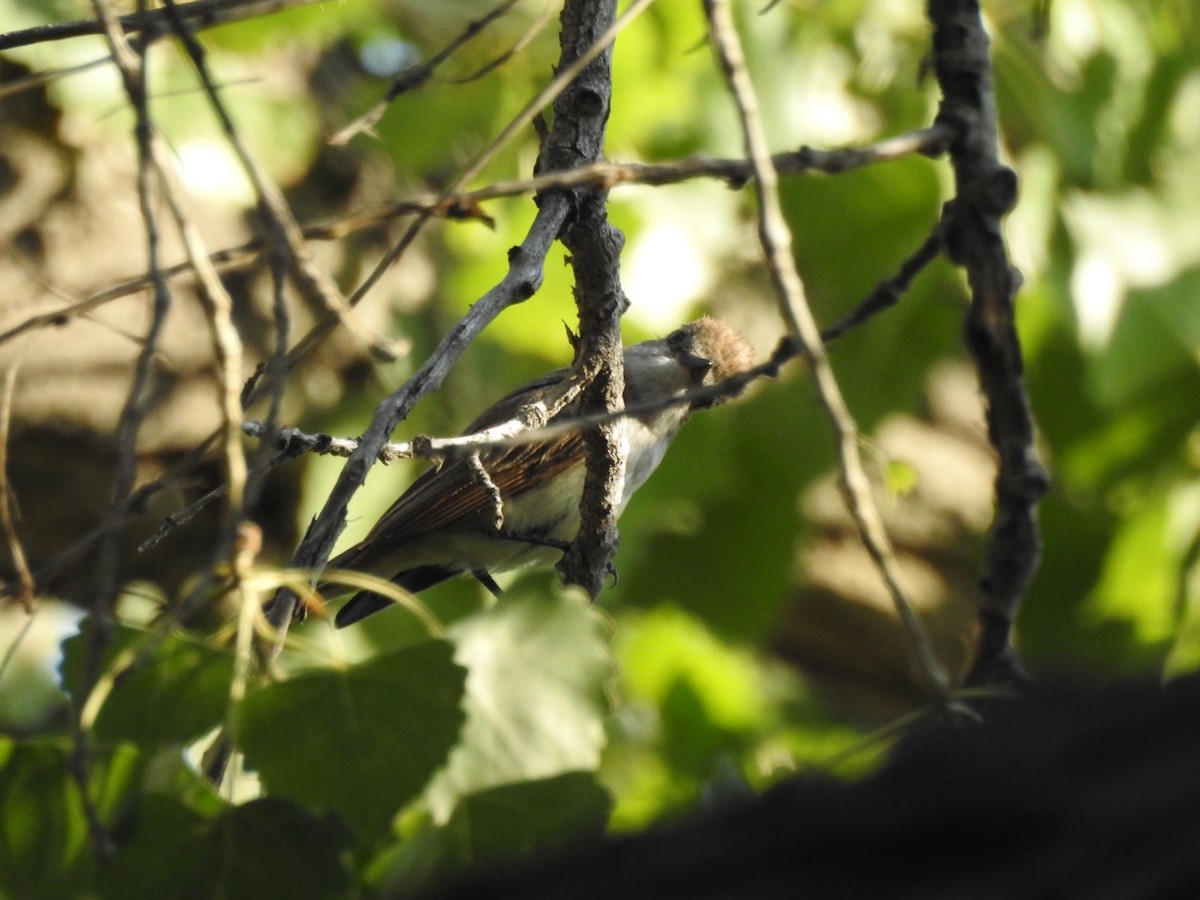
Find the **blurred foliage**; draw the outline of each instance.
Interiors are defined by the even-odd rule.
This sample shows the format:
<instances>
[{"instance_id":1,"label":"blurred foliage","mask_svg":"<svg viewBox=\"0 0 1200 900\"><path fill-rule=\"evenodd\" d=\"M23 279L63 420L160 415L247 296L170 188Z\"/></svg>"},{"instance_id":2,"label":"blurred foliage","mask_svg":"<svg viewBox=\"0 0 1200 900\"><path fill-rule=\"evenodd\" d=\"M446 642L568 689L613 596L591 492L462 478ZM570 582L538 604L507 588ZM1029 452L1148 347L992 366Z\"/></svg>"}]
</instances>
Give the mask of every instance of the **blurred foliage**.
<instances>
[{"instance_id":1,"label":"blurred foliage","mask_svg":"<svg viewBox=\"0 0 1200 900\"><path fill-rule=\"evenodd\" d=\"M775 626L792 596L801 491L832 463L830 436L798 366L735 404L695 418L623 519L618 581L592 609L545 573L521 575L495 606L470 582L448 584L424 597L448 631L432 641L420 623L395 610L343 635L317 620L293 630L284 680L255 686L231 709L232 650L196 637L123 627L105 662L109 693L94 718L86 788L118 851L102 864L89 852L66 708L87 644L69 636L60 680L54 643L77 628L49 602L26 631L21 613L1 610L0 714L13 738L0 742L0 892L6 896L342 896L429 883L474 862L507 858L605 828L629 828L811 768L861 772L880 752L805 677L770 655ZM992 32L1003 149L1024 187L1006 231L1025 281L1018 310L1042 449L1055 481L1041 513L1046 554L1019 618L1019 646L1032 668L1094 674L1176 673L1200 666L1200 117L1200 36L1192 0L996 0L985 4ZM288 11L202 33L225 97L258 158L286 185L309 169L323 140L383 95L390 65L427 57L489 4L349 1ZM775 147L866 142L926 124L936 108L936 86L920 72L928 41L919 3L799 1L738 9ZM613 192L612 217L627 233L628 339L639 340L706 309L731 318L766 354L779 332L754 241L749 195L700 183ZM476 38L430 84L401 96L354 152L391 172L401 192L440 185L483 148L550 74L557 14L531 0L499 31ZM912 159L847 175L786 178L782 194L812 303L822 322L833 321L890 274L927 234L950 190L945 162ZM739 153L737 127L706 48L699 3L661 0L617 42L609 155L652 160ZM890 412L917 409L929 368L959 348L965 285L949 265L933 265L897 307L837 343L834 364L865 434ZM541 294L500 318L406 426L411 433L455 431L504 390L570 359L561 322L573 322L569 270L553 250ZM487 203L495 228L472 222L436 224L421 252L434 286L393 320L419 360L472 301L496 281L534 213L527 197ZM218 180L228 157L198 94L177 49L154 48L154 117L184 160ZM182 759L183 748L230 718L267 795L238 806L216 796ZM73 124L125 140L132 122L111 72L94 70L55 80L51 94ZM347 435L361 431L383 389L400 383L413 364L404 361L351 388L335 410L314 411L305 425ZM374 474L352 508L347 542L362 534L419 466L403 464ZM104 56L98 39L16 50L12 55L43 71ZM1 1L0 16L23 25L86 15L85 4ZM528 175L537 152L532 129L500 154L477 183ZM316 512L340 462L310 461L300 521ZM483 78L457 83L542 22L543 30L527 49ZM213 193L245 197L239 175Z\"/></svg>"}]
</instances>

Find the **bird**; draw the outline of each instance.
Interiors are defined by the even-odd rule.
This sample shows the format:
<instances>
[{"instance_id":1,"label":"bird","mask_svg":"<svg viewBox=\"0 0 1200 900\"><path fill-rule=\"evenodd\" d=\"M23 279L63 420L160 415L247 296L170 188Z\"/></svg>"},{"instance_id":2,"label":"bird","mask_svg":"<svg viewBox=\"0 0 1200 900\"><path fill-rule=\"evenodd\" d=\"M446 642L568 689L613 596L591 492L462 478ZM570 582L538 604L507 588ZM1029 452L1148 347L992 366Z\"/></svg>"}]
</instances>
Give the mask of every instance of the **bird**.
<instances>
[{"instance_id":1,"label":"bird","mask_svg":"<svg viewBox=\"0 0 1200 900\"><path fill-rule=\"evenodd\" d=\"M586 447L581 429L573 428L549 438L519 445L486 447L477 456L488 478L481 478L470 459L452 458L420 475L387 510L363 540L330 561L329 568L365 572L388 580L414 594L459 575L471 575L498 597L500 590L491 574L538 563L551 564L576 536L580 525L580 502L586 470ZM681 395L693 388L713 385L748 371L754 358L751 347L740 333L723 320L706 316L684 325L666 336L627 347L624 352L624 403L629 409ZM715 398L708 396L618 418L619 437L627 449L625 474L617 514L658 466L675 435L694 410L720 403L737 391ZM463 432L473 434L512 420L522 408L547 396L571 374L566 368L547 374L515 390L484 411ZM350 598L335 615L335 626L342 629L394 604L380 594L363 589ZM577 399L560 411L550 423L568 420L579 414ZM498 529L495 489L499 494L503 525Z\"/></svg>"}]
</instances>

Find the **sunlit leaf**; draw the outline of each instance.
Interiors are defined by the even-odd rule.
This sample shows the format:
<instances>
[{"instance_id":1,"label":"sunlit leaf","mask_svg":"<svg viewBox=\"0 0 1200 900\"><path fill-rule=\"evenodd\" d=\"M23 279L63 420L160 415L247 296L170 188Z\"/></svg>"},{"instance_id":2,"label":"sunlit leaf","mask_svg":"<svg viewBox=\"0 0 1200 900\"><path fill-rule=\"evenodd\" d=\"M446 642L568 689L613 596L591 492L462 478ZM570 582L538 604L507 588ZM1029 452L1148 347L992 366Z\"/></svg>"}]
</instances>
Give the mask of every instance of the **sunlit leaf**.
<instances>
[{"instance_id":1,"label":"sunlit leaf","mask_svg":"<svg viewBox=\"0 0 1200 900\"><path fill-rule=\"evenodd\" d=\"M549 778L516 782L461 796L448 822L439 826L426 821L422 830L380 863L377 878L384 893L390 887L408 892L444 879L466 866L481 865L543 852L591 837L598 837L604 830L612 800L590 772L569 772Z\"/></svg>"},{"instance_id":2,"label":"sunlit leaf","mask_svg":"<svg viewBox=\"0 0 1200 900\"><path fill-rule=\"evenodd\" d=\"M457 647L456 660L469 669L466 700L467 720L461 742L427 794L436 815L447 815L459 796L497 785L558 775L565 772L596 769L605 740L604 719L610 706L604 690L615 672L607 647L605 620L577 594L517 589L488 610L455 625L450 634Z\"/></svg>"},{"instance_id":3,"label":"sunlit leaf","mask_svg":"<svg viewBox=\"0 0 1200 900\"><path fill-rule=\"evenodd\" d=\"M1169 391L1186 385L1194 389L1200 386L1200 270L1195 270L1159 289L1135 292L1127 299L1109 345L1091 365L1092 381L1100 401L1111 410L1117 410L1152 391Z\"/></svg>"},{"instance_id":4,"label":"sunlit leaf","mask_svg":"<svg viewBox=\"0 0 1200 900\"><path fill-rule=\"evenodd\" d=\"M1085 616L1093 624L1109 619L1127 623L1137 641L1145 646L1160 646L1172 637L1176 623L1177 581L1178 560L1167 539L1168 510L1166 498L1151 498L1138 512L1128 516L1118 525L1099 580L1085 607Z\"/></svg>"},{"instance_id":5,"label":"sunlit leaf","mask_svg":"<svg viewBox=\"0 0 1200 900\"><path fill-rule=\"evenodd\" d=\"M918 487L919 479L916 469L910 464L898 459L889 459L886 464L885 477L885 483L888 493L895 497L903 497L912 493Z\"/></svg>"}]
</instances>

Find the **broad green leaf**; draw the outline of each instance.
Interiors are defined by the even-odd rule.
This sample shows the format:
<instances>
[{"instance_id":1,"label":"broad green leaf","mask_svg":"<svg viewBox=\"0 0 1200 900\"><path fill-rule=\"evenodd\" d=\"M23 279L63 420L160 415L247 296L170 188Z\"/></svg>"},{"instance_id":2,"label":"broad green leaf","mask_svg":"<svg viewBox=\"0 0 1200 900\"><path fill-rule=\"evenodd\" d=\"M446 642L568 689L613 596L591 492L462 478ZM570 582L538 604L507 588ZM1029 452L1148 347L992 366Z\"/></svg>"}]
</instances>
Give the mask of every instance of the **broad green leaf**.
<instances>
[{"instance_id":1,"label":"broad green leaf","mask_svg":"<svg viewBox=\"0 0 1200 900\"><path fill-rule=\"evenodd\" d=\"M467 866L486 865L537 852L544 852L571 842L601 835L611 808L611 798L590 772L568 772L553 777L498 786L461 797L447 824L438 827L426 821L426 828L377 863L380 893L411 892L449 876Z\"/></svg>"},{"instance_id":2,"label":"broad green leaf","mask_svg":"<svg viewBox=\"0 0 1200 900\"><path fill-rule=\"evenodd\" d=\"M341 670L317 671L263 688L249 695L240 709L240 739L248 767L258 771L269 795L290 798L315 808L335 810L364 835L375 836L384 830L396 812L422 789L453 747L463 722L461 703L466 672L452 660L453 647L445 641L429 641Z\"/></svg>"},{"instance_id":3,"label":"broad green leaf","mask_svg":"<svg viewBox=\"0 0 1200 900\"><path fill-rule=\"evenodd\" d=\"M1157 289L1131 292L1125 303L1111 339L1104 352L1096 357L1089 368L1092 384L1098 400L1108 410L1117 411L1152 393L1156 395L1184 388L1193 392L1200 384L1200 371L1196 365L1200 356L1200 270L1192 270L1185 275Z\"/></svg>"},{"instance_id":4,"label":"broad green leaf","mask_svg":"<svg viewBox=\"0 0 1200 900\"><path fill-rule=\"evenodd\" d=\"M22 741L0 738L0 796L3 800L3 814L0 818L0 897L73 898L86 895L95 871L96 859L77 783L72 773L73 746L65 739ZM112 829L116 812L122 809L137 777L139 758L133 747L123 746L109 750L94 749L88 759L88 790L103 827Z\"/></svg>"},{"instance_id":5,"label":"broad green leaf","mask_svg":"<svg viewBox=\"0 0 1200 900\"><path fill-rule=\"evenodd\" d=\"M611 805L611 798L591 772L569 772L551 778L507 784L467 795L460 800L444 830L459 846L459 858L474 864L489 862L549 848L590 835L597 836L602 833Z\"/></svg>"},{"instance_id":6,"label":"broad green leaf","mask_svg":"<svg viewBox=\"0 0 1200 900\"><path fill-rule=\"evenodd\" d=\"M110 898L157 897L203 900L214 897L295 898L345 897L350 878L343 857L348 834L332 817L317 818L288 801L266 798L225 809L221 814L206 819L166 796L146 795L137 811L132 836L123 842L113 863L103 871L100 881L103 896Z\"/></svg>"},{"instance_id":7,"label":"broad green leaf","mask_svg":"<svg viewBox=\"0 0 1200 900\"><path fill-rule=\"evenodd\" d=\"M615 670L607 647L607 622L579 594L518 589L488 610L457 624L450 631L457 648L456 659L469 669L466 700L467 720L461 742L427 794L435 818L445 819L459 796L497 785L554 776L569 771L596 769L605 740L604 721L610 705L604 691Z\"/></svg>"},{"instance_id":8,"label":"broad green leaf","mask_svg":"<svg viewBox=\"0 0 1200 900\"><path fill-rule=\"evenodd\" d=\"M633 698L665 704L681 683L688 683L702 711L697 714L724 729L746 731L761 723L764 712L760 674L751 654L722 642L694 617L679 609L661 607L652 612L622 616L620 650L625 685Z\"/></svg>"},{"instance_id":9,"label":"broad green leaf","mask_svg":"<svg viewBox=\"0 0 1200 900\"><path fill-rule=\"evenodd\" d=\"M144 747L168 743L183 743L199 737L222 721L227 704L233 668L233 653L177 631L161 636L121 626L107 653L106 679L102 679L101 689L109 691L94 721L95 736L106 741L130 740ZM89 639L85 630L64 642L63 680L65 688L73 693L80 678Z\"/></svg>"}]
</instances>

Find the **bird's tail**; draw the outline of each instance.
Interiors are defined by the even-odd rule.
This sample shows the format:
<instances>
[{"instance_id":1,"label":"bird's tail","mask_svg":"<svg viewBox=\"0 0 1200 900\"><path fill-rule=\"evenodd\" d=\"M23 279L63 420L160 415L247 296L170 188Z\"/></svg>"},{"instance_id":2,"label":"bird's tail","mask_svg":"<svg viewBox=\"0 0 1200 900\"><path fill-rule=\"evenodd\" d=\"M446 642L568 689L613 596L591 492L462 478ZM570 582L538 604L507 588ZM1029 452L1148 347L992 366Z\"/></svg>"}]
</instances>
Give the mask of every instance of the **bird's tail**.
<instances>
[{"instance_id":1,"label":"bird's tail","mask_svg":"<svg viewBox=\"0 0 1200 900\"><path fill-rule=\"evenodd\" d=\"M393 605L393 601L383 595L370 591L360 591L350 598L336 614L334 621L336 628L344 628ZM429 565L416 567L400 573L391 579L394 584L407 591L414 594L440 583L459 574L461 570L440 566Z\"/></svg>"}]
</instances>

